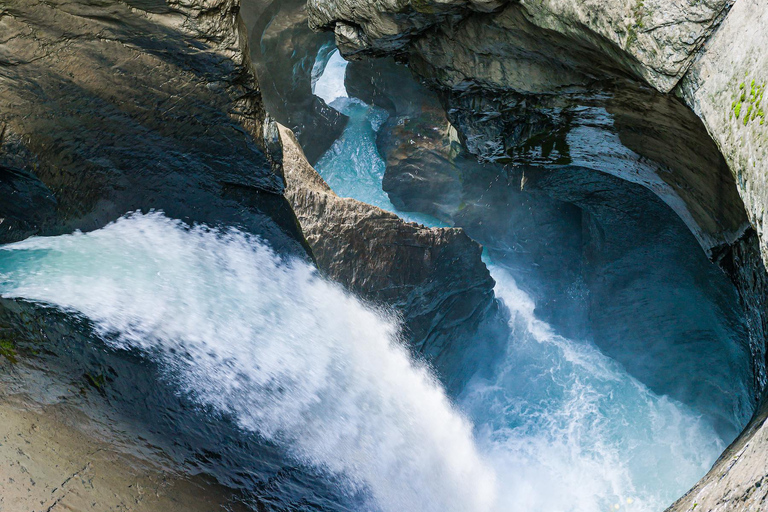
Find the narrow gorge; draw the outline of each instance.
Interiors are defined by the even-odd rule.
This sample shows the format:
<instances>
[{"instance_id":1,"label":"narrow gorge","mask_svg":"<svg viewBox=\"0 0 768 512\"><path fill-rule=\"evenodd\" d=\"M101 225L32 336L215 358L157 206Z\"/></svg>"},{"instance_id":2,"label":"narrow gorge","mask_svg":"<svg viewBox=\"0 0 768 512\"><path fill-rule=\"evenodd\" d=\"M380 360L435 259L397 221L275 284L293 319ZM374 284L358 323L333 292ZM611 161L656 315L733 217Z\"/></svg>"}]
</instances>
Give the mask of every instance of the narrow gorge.
<instances>
[{"instance_id":1,"label":"narrow gorge","mask_svg":"<svg viewBox=\"0 0 768 512\"><path fill-rule=\"evenodd\" d=\"M676 512L768 510L767 245L762 224L767 195L764 111L768 9L754 0L584 0L0 0L0 512L73 511Z\"/></svg>"}]
</instances>

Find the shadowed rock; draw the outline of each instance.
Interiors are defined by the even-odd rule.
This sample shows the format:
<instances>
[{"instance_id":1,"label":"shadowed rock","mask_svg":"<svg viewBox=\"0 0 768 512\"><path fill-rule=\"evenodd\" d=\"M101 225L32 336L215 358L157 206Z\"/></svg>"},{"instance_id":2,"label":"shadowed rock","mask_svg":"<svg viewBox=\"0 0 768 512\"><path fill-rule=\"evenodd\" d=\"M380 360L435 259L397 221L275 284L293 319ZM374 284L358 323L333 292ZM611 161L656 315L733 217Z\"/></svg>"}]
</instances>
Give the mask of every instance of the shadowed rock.
<instances>
[{"instance_id":1,"label":"shadowed rock","mask_svg":"<svg viewBox=\"0 0 768 512\"><path fill-rule=\"evenodd\" d=\"M320 50L333 40L329 35L313 32L308 25L305 0L242 0L242 13L250 35L250 55L258 74L263 100L268 111L280 123L290 128L296 135L310 163L314 164L342 133L347 121L347 117L330 107L320 98L312 95L313 69Z\"/></svg>"},{"instance_id":2,"label":"shadowed rock","mask_svg":"<svg viewBox=\"0 0 768 512\"><path fill-rule=\"evenodd\" d=\"M220 0L204 6L193 3L126 3L83 0L76 2L46 2L10 1L0 8L0 130L3 134L0 149L0 163L35 176L56 200L55 215L47 215L35 224L34 233L53 234L98 228L131 210L163 209L168 215L191 222L234 225L263 236L279 250L304 254L301 235L290 207L282 196L279 139L262 106L256 81L247 58L247 44L235 0Z\"/></svg>"},{"instance_id":3,"label":"shadowed rock","mask_svg":"<svg viewBox=\"0 0 768 512\"><path fill-rule=\"evenodd\" d=\"M286 194L292 205L321 272L372 303L392 309L402 318L406 329L404 336L414 350L435 365L451 387L467 376L461 367L466 364L467 336L474 334L482 323L489 318L495 318L496 308L493 291L494 282L480 258L482 249L460 229L430 228L404 221L394 214L353 199L338 197L308 163L295 137L288 129L281 127L280 132L283 139Z\"/></svg>"}]
</instances>

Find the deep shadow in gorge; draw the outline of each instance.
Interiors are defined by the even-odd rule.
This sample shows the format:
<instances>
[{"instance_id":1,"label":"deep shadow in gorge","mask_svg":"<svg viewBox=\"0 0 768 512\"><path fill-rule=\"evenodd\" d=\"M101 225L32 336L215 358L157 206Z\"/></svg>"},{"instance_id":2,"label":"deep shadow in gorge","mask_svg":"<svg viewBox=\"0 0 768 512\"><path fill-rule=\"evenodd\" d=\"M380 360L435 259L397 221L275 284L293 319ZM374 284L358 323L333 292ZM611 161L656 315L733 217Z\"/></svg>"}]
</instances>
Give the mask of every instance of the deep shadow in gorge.
<instances>
[{"instance_id":1,"label":"deep shadow in gorge","mask_svg":"<svg viewBox=\"0 0 768 512\"><path fill-rule=\"evenodd\" d=\"M376 133L375 147L386 168L380 188L397 211L427 215L443 224L459 227L483 245L489 262L509 275L535 306L535 317L552 326L555 341L583 340L617 365L606 372L633 392L639 389L623 370L654 392L629 395L664 405L671 398L703 417L726 443L735 438L752 414L764 375L765 275L754 231L750 230L729 169L697 118L679 101L632 82L630 73L621 72L617 82L597 82L566 95L522 98L469 87L463 93L430 90L393 59L350 63L344 76L346 91L389 116ZM171 371L162 367L162 348L116 350L110 343L121 338L68 309L66 313L21 300L0 300L0 333L15 331L19 351L54 378L91 388L113 406L115 423L129 419L149 448L159 447L190 473L203 472L237 491L256 510L367 510L370 497L364 485L350 489L328 461L305 459L239 423L241 410L220 408L179 387L174 371L192 368L198 333L192 329L190 351L170 349ZM0 191L20 192L25 204L9 212L33 221L11 225L11 241L37 233L40 225L54 226L56 235L81 226L97 228L132 208L151 209L157 193L172 205L168 217L243 228L261 236L283 256L311 253L278 181L267 183L274 156L268 148L247 146L251 161L231 160L208 160L208 152L231 154L230 149L199 147L189 141L179 152L202 162L189 180L183 158L168 157L153 175L132 157L144 153L127 145L110 154L109 171L119 178L108 203L98 203L103 190L81 189L91 196L73 198L99 214L81 219L76 207L62 205L72 219L61 220L51 189L22 168L0 166ZM295 130L311 162L319 161L349 125L347 117L311 92L332 50L329 35L309 32L301 1L246 0L243 9L266 106L272 116ZM451 345L418 347L416 356L434 366L453 400L461 401L468 377L493 375L503 355L493 335L478 332L473 323L470 334ZM348 361L321 367L295 365L302 373L283 382L260 369L258 358L250 358L252 374L236 374L231 390L268 376L268 391L281 398L295 382L319 382L318 396L342 397L360 381L347 380ZM221 104L212 117L234 134L248 135L225 114L228 107L216 85L202 87L186 110L206 106L208 88ZM210 374L238 367L237 354L202 350ZM82 136L108 142L111 131L64 134L62 145L82 150ZM122 162L151 177L140 191L117 170ZM211 301L236 313L254 294ZM496 300L489 321L495 327L514 311ZM330 421L357 420L358 409L344 402ZM179 304L195 303L197 289L182 278ZM550 369L533 366L518 375L534 383ZM164 2L134 1L130 4L149 11L164 10ZM290 294L276 314L290 317L297 302ZM144 120L142 113L128 115L109 106L110 117ZM435 453L452 456L452 444L441 439ZM243 395L246 410L264 395ZM518 325L534 350L540 340ZM97 154L85 152L89 165L103 165ZM357 440L353 429L339 429L339 436ZM371 340L361 334L350 345L355 348ZM370 460L398 459L386 450ZM503 141L502 157L477 159L492 154ZM339 295L310 297L329 302L340 301ZM459 492L454 487L439 496L444 500ZM449 352L449 365L433 356ZM221 315L223 327L240 326ZM250 338L234 335L221 344ZM194 125L190 137L207 131ZM399 498L389 501L389 510L396 510ZM70 83L78 98L87 94ZM105 118L96 127L112 126ZM246 97L259 95L246 87Z\"/></svg>"},{"instance_id":2,"label":"deep shadow in gorge","mask_svg":"<svg viewBox=\"0 0 768 512\"><path fill-rule=\"evenodd\" d=\"M746 220L726 164L696 117L678 101L641 88L626 87L615 90L603 110L604 91L591 100L585 92L574 116L562 111L558 119L568 119L566 128L544 125L543 134L527 141L527 149L505 164L479 163L461 147L463 142L446 119L440 97L416 82L407 69L389 60L351 62L345 75L348 93L388 111L390 117L378 134L379 151L387 163L383 186L393 204L400 210L429 214L451 225L461 227L488 250L495 262L508 268L537 301L537 312L567 337L587 337L658 394L667 394L713 418L721 435L733 440L754 408L749 324L738 295L727 275L707 258L708 253L717 258L724 248L713 244L721 232L737 232ZM306 61L315 47L271 63L283 67L271 76L291 75L294 82L308 82ZM483 99L471 93L466 115L479 118ZM709 175L692 188L685 184L703 170ZM638 173L637 184L622 178L630 173ZM706 186L718 191L717 197L707 197ZM472 126L495 126L496 118ZM684 203L674 190L688 190ZM275 90L285 89L286 83L276 81ZM463 115L451 110L450 119Z\"/></svg>"}]
</instances>

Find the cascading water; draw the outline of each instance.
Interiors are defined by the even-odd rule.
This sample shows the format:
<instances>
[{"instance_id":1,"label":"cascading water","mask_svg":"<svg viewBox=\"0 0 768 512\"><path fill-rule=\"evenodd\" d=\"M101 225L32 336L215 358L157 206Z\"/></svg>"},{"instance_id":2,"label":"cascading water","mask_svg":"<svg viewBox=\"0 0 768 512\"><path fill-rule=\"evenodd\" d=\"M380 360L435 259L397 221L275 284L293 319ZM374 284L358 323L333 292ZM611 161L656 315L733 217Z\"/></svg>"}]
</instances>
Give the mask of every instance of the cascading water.
<instances>
[{"instance_id":1,"label":"cascading water","mask_svg":"<svg viewBox=\"0 0 768 512\"><path fill-rule=\"evenodd\" d=\"M376 144L376 134L388 117L388 113L383 109L367 104L356 98L350 98L346 91L344 80L347 63L332 46L325 46L321 51L313 71L313 93L324 100L328 105L349 117L348 124L340 137L315 165L317 171L337 194L343 197L350 197L389 211L397 211L382 188L382 182L386 166L378 151ZM428 215L412 212L397 212L406 220L433 226L442 226L440 221Z\"/></svg>"},{"instance_id":2,"label":"cascading water","mask_svg":"<svg viewBox=\"0 0 768 512\"><path fill-rule=\"evenodd\" d=\"M460 403L475 423L477 441L497 474L500 489L499 510L569 511L590 512L600 510L658 511L669 505L707 471L725 445L707 421L680 403L654 394L591 344L569 340L556 335L548 325L535 318L533 300L520 290L506 271L485 258L497 285L495 291L510 311L510 332L507 352L492 378L477 376L460 396ZM381 114L356 98L350 98L343 86L347 63L335 52L316 81L315 93L347 115L351 103L371 121L365 130L349 127L341 139L345 147L373 148L364 159L349 159L339 146L330 149L317 165L317 170L338 193L359 199L376 198L377 205L412 220L435 226L430 218L396 210L381 189L381 181L367 179L368 169L383 169L375 173L383 175L384 162L376 150L375 139ZM376 190L359 190L368 185Z\"/></svg>"},{"instance_id":3,"label":"cascading water","mask_svg":"<svg viewBox=\"0 0 768 512\"><path fill-rule=\"evenodd\" d=\"M476 424L478 443L495 468L502 492L499 502L514 503L518 510L554 511L661 511L690 487L706 472L725 446L710 425L688 408L665 397L658 397L590 343L571 340L556 335L548 325L534 317L535 304L503 269L489 265L496 284L495 293L510 310L510 335L506 354L492 378L476 378L462 394L460 403Z\"/></svg>"},{"instance_id":4,"label":"cascading water","mask_svg":"<svg viewBox=\"0 0 768 512\"><path fill-rule=\"evenodd\" d=\"M282 261L256 238L234 231L223 232L202 227L189 228L158 213L146 215L134 214L94 233L32 239L0 248L0 287L3 297L37 301L88 317L112 348L141 351L162 367L169 381L198 404L232 416L242 429L254 432L281 446L299 462L343 478L352 493L370 494L370 510L483 512L492 510L495 497L495 477L476 449L470 424L456 411L429 372L413 362L396 338L397 324L368 309L339 288L318 277L312 267L300 261Z\"/></svg>"},{"instance_id":5,"label":"cascading water","mask_svg":"<svg viewBox=\"0 0 768 512\"><path fill-rule=\"evenodd\" d=\"M496 294L509 311L509 342L492 375L477 375L452 403L437 382L397 341L397 322L369 308L322 278L305 262L280 259L257 238L237 231L188 226L159 214L133 214L95 232L29 240L0 248L0 291L3 297L34 301L91 319L95 330L113 349L139 351L161 368L168 383L205 409L233 418L243 431L252 432L283 448L292 459L342 483L349 495L369 497L361 510L488 512L589 512L604 511L657 512L686 490L708 469L724 446L708 422L677 402L655 395L590 343L564 339L534 316L534 303L502 268L488 264L497 283ZM394 210L380 187L383 164L374 144L381 113L343 92L345 62L332 53L315 81L315 92L352 117L344 135L317 166L338 192Z\"/></svg>"},{"instance_id":6,"label":"cascading water","mask_svg":"<svg viewBox=\"0 0 768 512\"><path fill-rule=\"evenodd\" d=\"M396 338L397 325L317 276L313 268L300 261L282 261L256 238L237 231L190 227L155 213L132 215L93 233L31 239L0 248L0 287L3 297L35 301L88 317L104 340L115 349L140 350L161 367L168 381L198 404L232 416L239 426L282 446L295 460L343 479L352 493L370 494L369 510L404 511L503 512L521 510L590 512L615 507L632 511L659 510L706 471L723 446L707 424L680 405L654 395L591 346L558 337L533 315L534 305L502 270L494 268L498 295L510 309L510 344L496 376L473 381L459 399L476 423L475 428L457 412L428 371L411 360Z\"/></svg>"}]
</instances>

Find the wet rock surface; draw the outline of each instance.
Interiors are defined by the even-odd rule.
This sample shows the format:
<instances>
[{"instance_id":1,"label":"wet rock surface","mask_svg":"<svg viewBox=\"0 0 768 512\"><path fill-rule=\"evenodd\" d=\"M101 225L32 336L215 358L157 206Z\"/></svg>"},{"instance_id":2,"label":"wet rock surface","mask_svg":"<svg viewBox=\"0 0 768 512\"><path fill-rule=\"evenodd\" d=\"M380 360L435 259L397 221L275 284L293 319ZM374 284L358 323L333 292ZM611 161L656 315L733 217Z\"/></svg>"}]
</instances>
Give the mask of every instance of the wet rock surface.
<instances>
[{"instance_id":1,"label":"wet rock surface","mask_svg":"<svg viewBox=\"0 0 768 512\"><path fill-rule=\"evenodd\" d=\"M132 210L162 209L169 215L191 222L236 225L262 236L279 249L296 254L304 253L295 219L282 194L279 147L259 97L258 88L248 60L244 28L239 23L237 2L221 0L207 5L162 2L130 4L82 0L77 2L5 2L0 10L0 132L0 164L33 175L56 199L55 215L42 217L33 231L42 234L58 234L78 229L93 230Z\"/></svg>"},{"instance_id":2,"label":"wet rock surface","mask_svg":"<svg viewBox=\"0 0 768 512\"><path fill-rule=\"evenodd\" d=\"M21 240L39 232L41 226L52 221L55 217L56 199L49 189L33 175L23 170L0 166L0 195L3 199L0 204L0 239L4 242L9 242Z\"/></svg>"},{"instance_id":3,"label":"wet rock surface","mask_svg":"<svg viewBox=\"0 0 768 512\"><path fill-rule=\"evenodd\" d=\"M416 352L431 362L446 379L450 388L467 375L460 366L468 364L465 358L467 337L483 326L491 330L497 319L497 308L493 293L494 282L480 258L482 249L460 229L426 227L404 221L396 215L353 199L338 197L308 163L291 131L281 127L285 159L286 195L291 202L321 272L372 303L392 309L402 318L405 328L404 336Z\"/></svg>"},{"instance_id":4,"label":"wet rock surface","mask_svg":"<svg viewBox=\"0 0 768 512\"><path fill-rule=\"evenodd\" d=\"M161 510L171 512L208 512L222 509L244 512L250 509L238 501L237 493L199 477L187 476L156 447L150 446L145 439L128 433L125 424L108 424L83 414L84 408L93 412L110 407L96 391L83 389L81 385L52 377L48 370L25 361L12 363L0 355L0 371L3 388L0 394L0 460L0 510L11 512L23 510L88 510L98 506L102 511L153 512ZM62 394L57 397L41 396L41 389L56 389Z\"/></svg>"},{"instance_id":5,"label":"wet rock surface","mask_svg":"<svg viewBox=\"0 0 768 512\"><path fill-rule=\"evenodd\" d=\"M314 32L309 28L305 0L243 0L242 5L243 17L250 35L250 55L258 75L263 99L268 112L280 123L290 128L296 135L310 163L314 164L341 134L347 122L346 116L331 108L321 99L312 94L315 61L321 49L332 42L331 35Z\"/></svg>"},{"instance_id":6,"label":"wet rock surface","mask_svg":"<svg viewBox=\"0 0 768 512\"><path fill-rule=\"evenodd\" d=\"M667 16L665 24L650 24L645 31L635 28L642 38L679 38L679 30L693 18L702 24L689 34L687 50L663 43L668 52L682 52L676 58L656 52L658 62L673 62L680 68L669 76L681 77L705 37L728 6L726 2L693 7L681 2L661 8L646 3L637 6L604 4L588 7L568 2L555 5L546 2L516 3L480 9L468 2L450 3L449 13L414 4L393 14L386 7L358 1L354 12L347 1L325 3L309 2L310 21L316 28L337 28L337 42L345 52L345 44L338 35L339 24L353 24L372 46L358 55L396 53L413 71L439 92L449 118L468 150L482 160L518 165L533 164L555 168L571 165L590 167L636 182L655 192L688 224L706 251L735 242L747 226L732 177L699 120L677 100L661 96L642 82L653 73L653 59L643 62L637 50L617 43L620 37L606 33L607 27L622 27L614 18L623 9L636 11L642 19ZM381 35L385 31L396 32L399 42L395 50L386 45L393 38ZM665 86L651 80L662 92L673 88L675 80ZM588 8L594 13L587 23L582 18ZM416 22L426 17L425 27Z\"/></svg>"}]
</instances>

